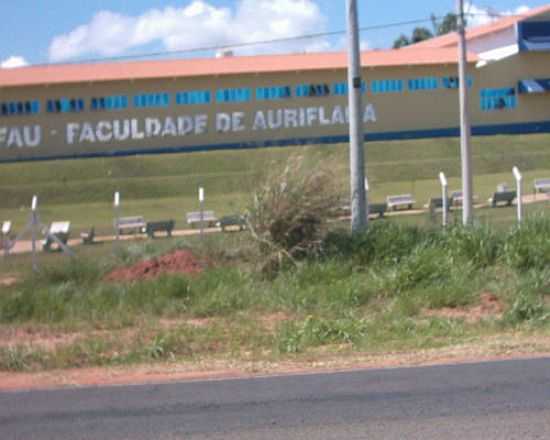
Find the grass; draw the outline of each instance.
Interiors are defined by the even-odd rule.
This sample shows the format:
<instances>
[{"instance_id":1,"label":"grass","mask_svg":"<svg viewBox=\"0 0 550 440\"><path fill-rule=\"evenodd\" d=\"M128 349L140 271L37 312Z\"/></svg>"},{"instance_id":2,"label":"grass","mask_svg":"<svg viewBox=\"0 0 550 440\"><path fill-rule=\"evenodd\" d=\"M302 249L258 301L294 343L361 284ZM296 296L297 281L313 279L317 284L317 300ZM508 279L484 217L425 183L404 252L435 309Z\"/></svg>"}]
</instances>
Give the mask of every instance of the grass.
<instances>
[{"instance_id":1,"label":"grass","mask_svg":"<svg viewBox=\"0 0 550 440\"><path fill-rule=\"evenodd\" d=\"M109 247L93 249L71 261L59 256L36 275L27 273L19 284L5 289L0 298L0 333L16 328L66 335L67 340L54 346L20 340L0 344L0 371L31 371L61 368L217 358L272 360L303 355L313 356L325 349L349 352L378 352L382 350L410 350L446 346L510 330L548 331L550 320L550 253L547 248L550 219L534 216L520 228L497 230L487 224L465 229L457 225L444 230L387 222L374 222L365 233L352 237L346 231L334 231L327 236L320 253L266 280L257 269L257 262L263 258L246 233L214 236L201 240L143 242L124 245L115 252ZM111 268L178 247L191 248L196 254L208 256L214 265L196 278L170 274L151 281L128 283L106 283L101 280ZM504 307L503 316L491 315L475 322L425 312L445 308L468 310L479 303L481 293L492 293Z\"/></svg>"},{"instance_id":2,"label":"grass","mask_svg":"<svg viewBox=\"0 0 550 440\"><path fill-rule=\"evenodd\" d=\"M527 221L520 229L515 224L515 208L476 209L476 226L466 229L460 227L460 210L451 214L451 226L444 231L426 215L399 216L372 222L367 232L350 238L344 223L333 223L317 254L267 277L261 270L267 258L247 233L163 239L77 247L75 260L58 254L40 254L40 273L32 274L30 255L16 255L0 260L0 273L18 277L18 284L0 290L0 371L21 371L218 358L272 360L337 353L368 353L443 347L504 332L548 332L550 325L550 261L548 203L524 206ZM184 154L180 155L2 165L0 176L0 219L10 218L20 231L28 216L28 202L34 193L40 194L42 222L69 218L76 233L94 224L99 234L112 233L112 193L122 191L122 215L143 215L147 220L174 218L181 224L186 211L197 209L196 192L198 185L206 186L207 208L221 215L242 211L263 174L298 151L313 163L320 158L331 165L339 187L344 188L348 179L347 146L331 146ZM367 152L371 202L383 200L386 195L413 192L418 205L439 194L438 171L446 171L451 189L459 188L458 140L453 139L367 144ZM526 192L531 179L550 175L549 135L476 138L474 142L475 192L481 202L489 197L499 182L512 183L511 168L517 164L524 173ZM187 248L213 263L209 269L195 277L173 275L136 283L109 283L102 281L109 270L179 248ZM495 295L505 312L473 322L439 313L444 309L471 311L484 293ZM61 337L58 343L47 342L52 335ZM15 332L29 337L12 337Z\"/></svg>"},{"instance_id":3,"label":"grass","mask_svg":"<svg viewBox=\"0 0 550 440\"><path fill-rule=\"evenodd\" d=\"M347 145L332 145L239 151L227 151L146 157L114 158L2 165L0 176L0 219L13 219L16 230L21 230L28 217L28 207L33 194L39 194L42 218L45 223L58 219L70 219L76 232L88 229L93 223L99 233L111 233L113 213L112 206L113 192L120 191L122 195L122 216L143 215L147 219L175 218L181 224L186 212L198 209L197 188L200 184L206 188L206 209L213 209L220 215L241 211L245 207L251 191L265 172L276 164L284 164L290 156L299 153L334 163L334 171L343 188L348 179ZM451 191L460 187L459 145L457 139L435 139L394 142L375 142L366 144L367 165L372 201L380 201L390 194L413 193L420 206L430 197L439 194L438 173L443 170L448 176ZM475 192L480 201L484 201L492 194L498 183L505 182L512 184L511 168L516 164L524 173L527 192L533 179L550 175L550 151L547 147L550 135L475 137L473 143L473 156ZM512 215L497 216L481 214L484 220L508 223Z\"/></svg>"}]
</instances>

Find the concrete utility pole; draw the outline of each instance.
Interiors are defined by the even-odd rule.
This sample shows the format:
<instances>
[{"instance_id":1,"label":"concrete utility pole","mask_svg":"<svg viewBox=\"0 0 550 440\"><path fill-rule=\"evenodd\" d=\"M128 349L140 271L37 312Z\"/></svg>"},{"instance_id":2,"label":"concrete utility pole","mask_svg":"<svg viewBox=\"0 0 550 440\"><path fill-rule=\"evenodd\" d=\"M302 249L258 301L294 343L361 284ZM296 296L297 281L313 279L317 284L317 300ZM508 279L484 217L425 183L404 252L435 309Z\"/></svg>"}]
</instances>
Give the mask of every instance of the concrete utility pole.
<instances>
[{"instance_id":1,"label":"concrete utility pole","mask_svg":"<svg viewBox=\"0 0 550 440\"><path fill-rule=\"evenodd\" d=\"M467 60L466 58L467 54L465 32L466 25L464 15L464 0L457 0L458 4L458 24L459 46L459 74L460 110L461 150L462 178L463 206L463 224L466 226L471 224L473 220L473 183L471 163L471 131L468 110L468 88L466 76Z\"/></svg>"},{"instance_id":2,"label":"concrete utility pole","mask_svg":"<svg viewBox=\"0 0 550 440\"><path fill-rule=\"evenodd\" d=\"M362 82L361 75L361 67L358 22L357 4L356 0L346 0L348 27L348 55L349 59L348 74L349 116L350 150L351 226L352 234L367 228L367 208L366 193L364 183L365 177L364 154L364 136L362 119L361 86Z\"/></svg>"}]
</instances>

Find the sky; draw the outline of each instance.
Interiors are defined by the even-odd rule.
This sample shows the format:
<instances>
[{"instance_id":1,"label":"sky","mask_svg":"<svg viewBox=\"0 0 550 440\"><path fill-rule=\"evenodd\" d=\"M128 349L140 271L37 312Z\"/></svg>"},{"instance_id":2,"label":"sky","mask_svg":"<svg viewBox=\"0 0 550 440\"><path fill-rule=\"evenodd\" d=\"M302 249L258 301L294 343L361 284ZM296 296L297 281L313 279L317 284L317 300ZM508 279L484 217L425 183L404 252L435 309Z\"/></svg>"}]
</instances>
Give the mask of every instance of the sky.
<instances>
[{"instance_id":1,"label":"sky","mask_svg":"<svg viewBox=\"0 0 550 440\"><path fill-rule=\"evenodd\" d=\"M216 50L182 54L165 53L198 48L229 46L304 35L345 30L345 0L78 0L4 0L1 8L4 19L0 31L0 67L7 68L30 64L60 63L159 53L166 57L213 56ZM416 20L426 20L417 24L431 28L430 15L442 16L453 10L456 0L396 0L384 2L379 0L358 0L360 27L370 27ZM345 44L345 34L265 45L234 46L233 51L239 54L341 50ZM530 8L548 4L550 0L475 0L467 5L467 10L476 14L470 19L471 24L482 24L492 19L494 13L511 14L524 12ZM415 25L409 24L361 32L361 44L364 49L387 49L401 33L409 34Z\"/></svg>"}]
</instances>

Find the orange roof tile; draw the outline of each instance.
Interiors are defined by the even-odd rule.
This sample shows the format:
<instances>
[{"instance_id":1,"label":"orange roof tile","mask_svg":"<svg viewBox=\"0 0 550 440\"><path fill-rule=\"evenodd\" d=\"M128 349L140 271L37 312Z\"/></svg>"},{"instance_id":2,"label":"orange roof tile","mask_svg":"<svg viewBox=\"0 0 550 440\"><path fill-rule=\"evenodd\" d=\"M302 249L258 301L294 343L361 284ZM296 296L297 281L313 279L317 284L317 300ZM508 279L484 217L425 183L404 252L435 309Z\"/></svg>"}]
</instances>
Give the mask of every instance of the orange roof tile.
<instances>
[{"instance_id":1,"label":"orange roof tile","mask_svg":"<svg viewBox=\"0 0 550 440\"><path fill-rule=\"evenodd\" d=\"M532 9L523 14L519 15L508 16L488 24L467 29L466 37L468 41L493 33L506 29L525 19L534 17L545 13L550 12L550 4ZM417 49L454 47L458 44L457 34L453 32L408 46L404 47L408 50Z\"/></svg>"},{"instance_id":2,"label":"orange roof tile","mask_svg":"<svg viewBox=\"0 0 550 440\"><path fill-rule=\"evenodd\" d=\"M249 73L269 73L293 71L309 71L347 68L347 56L345 52L249 56L172 60L158 60L100 63L31 66L11 69L0 69L0 87L13 87L39 85L68 84L72 83L134 80L244 74ZM366 67L388 67L408 65L456 64L458 52L454 49L419 49L417 50L379 50L364 52L362 56L362 64ZM476 62L478 57L474 54L469 54L468 62Z\"/></svg>"}]
</instances>

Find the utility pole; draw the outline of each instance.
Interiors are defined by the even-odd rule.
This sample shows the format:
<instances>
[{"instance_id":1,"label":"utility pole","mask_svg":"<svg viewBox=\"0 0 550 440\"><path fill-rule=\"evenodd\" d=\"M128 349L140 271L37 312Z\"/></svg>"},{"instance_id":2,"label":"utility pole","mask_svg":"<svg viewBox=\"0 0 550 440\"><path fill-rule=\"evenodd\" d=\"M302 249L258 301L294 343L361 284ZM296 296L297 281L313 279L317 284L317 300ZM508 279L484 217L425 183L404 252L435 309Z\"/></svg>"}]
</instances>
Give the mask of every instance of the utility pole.
<instances>
[{"instance_id":1,"label":"utility pole","mask_svg":"<svg viewBox=\"0 0 550 440\"><path fill-rule=\"evenodd\" d=\"M351 228L352 233L359 232L367 227L367 208L366 193L364 183L365 177L364 154L364 137L362 117L361 86L362 82L361 75L361 67L358 22L357 0L346 0L348 28L348 80L349 114L350 152Z\"/></svg>"},{"instance_id":2,"label":"utility pole","mask_svg":"<svg viewBox=\"0 0 550 440\"><path fill-rule=\"evenodd\" d=\"M463 207L463 225L466 226L471 224L473 220L473 183L471 163L471 132L468 109L468 87L466 78L467 58L467 53L465 31L466 25L464 15L464 0L457 0L458 4L458 18L459 52L459 83L460 105L460 133L461 155L462 177Z\"/></svg>"}]
</instances>

